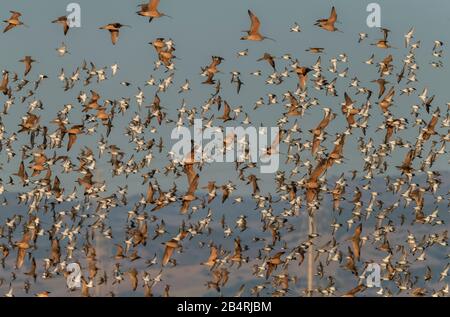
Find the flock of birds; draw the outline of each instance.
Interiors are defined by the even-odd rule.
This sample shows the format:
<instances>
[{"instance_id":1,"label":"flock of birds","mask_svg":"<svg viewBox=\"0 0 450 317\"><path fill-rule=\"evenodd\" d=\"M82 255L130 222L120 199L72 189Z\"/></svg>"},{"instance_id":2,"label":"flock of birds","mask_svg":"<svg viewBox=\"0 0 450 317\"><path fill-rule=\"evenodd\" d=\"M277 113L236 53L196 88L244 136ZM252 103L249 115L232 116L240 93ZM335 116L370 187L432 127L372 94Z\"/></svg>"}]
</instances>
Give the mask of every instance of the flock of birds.
<instances>
[{"instance_id":1,"label":"flock of birds","mask_svg":"<svg viewBox=\"0 0 450 317\"><path fill-rule=\"evenodd\" d=\"M3 70L0 88L4 104L0 119L0 140L1 168L18 161L11 176L1 172L0 187L0 286L6 288L4 296L15 296L20 279L27 295L48 296L55 292L50 281L57 279L65 281L68 263L78 262L82 267L81 290L75 289L69 295L93 296L96 288L102 286L113 296L118 295L114 287L120 284L139 295L153 296L156 285L164 285L155 295L170 296L179 287L165 282L172 269L181 266L193 247L209 250L209 256L196 260L204 272L196 278L208 294L283 296L356 296L368 293L363 273L369 264L377 262L370 255L377 251L381 256L381 286L376 290L378 295L448 296L448 256L442 256L433 270L426 262L426 253L448 253L448 228L442 216L448 196L448 183L434 166L438 160L449 160L445 145L449 141L450 103L440 108L428 87L419 88L416 52L423 44L414 38L414 27L404 37L405 58L396 60L391 53L390 30L381 27L382 38L371 43L364 32L354 38L360 45L374 45L374 54L363 65L374 77L372 84L359 80L349 67L348 57L344 52L323 65L322 58L325 48L311 47L306 51L319 57L314 65L303 65L289 53L280 57L267 53L256 61L267 63L266 87L285 87L284 95L269 94L267 99L262 97L253 105L234 107L225 100L227 94L239 94L245 87L244 81L264 75L259 69L248 76L236 70L231 71L231 82L237 91L224 92L222 67L232 62L215 55L201 70L202 84L211 86L211 94L201 108L190 107L184 102L176 110L177 116L171 118L163 101L167 94L187 95L191 89L189 80L174 88L176 49L173 39L157 38L150 42L155 52L155 68L150 78L134 96L111 100L93 87L121 75L119 64L99 68L92 62L85 62L72 73L40 74L34 82L29 78L37 67L31 55L20 60L25 66L23 74L13 69ZM235 178L223 184L201 177L207 163L194 161L195 148L181 161L172 160L167 137L158 133L159 126L191 127L197 115L204 119L205 127L218 126L223 129L226 123L251 125L251 113L265 112L270 115L275 107L287 109L277 121L280 132L275 143L265 150L265 155L279 154L288 171L281 170L274 174L273 191L261 193L257 162L235 162ZM46 101L38 98L40 87L53 76L61 81L64 91L82 88L76 102L56 109L52 118L40 114ZM350 170L338 177L331 177L336 166L346 162L346 152L360 152L363 170ZM259 42L272 39L262 34L260 19L249 9L250 27L240 40ZM122 132L128 137L129 148L121 149L110 137L110 132L123 127L117 121L127 113L135 113ZM155 24L157 19L169 16L159 10L159 0L140 5L137 14ZM338 15L334 6L329 16L316 21L317 32L337 32ZM4 33L19 33L27 16L13 11L5 23ZM10 110L21 105L28 107L15 131L4 129ZM418 97L408 117L396 116L397 101L404 95ZM121 180L124 185L114 189L97 175L99 164L108 164L113 176ZM21 188L15 213L5 218L1 210L14 203L5 194L17 185ZM300 216L314 220L312 230L296 240L284 238L298 232ZM435 40L432 50L434 62L420 67L441 68L444 43ZM118 45L124 24L114 22L99 28L110 32L112 45ZM309 132L302 129L305 113L320 112L324 115ZM231 203L241 215L232 220L226 211L220 218L213 207ZM178 225L169 228L164 219L169 208L179 208ZM127 210L125 223L112 225L107 220L120 207ZM51 21L63 27L63 34L69 38L71 31L67 17L63 16ZM340 116L346 123L334 137L326 132ZM326 232L319 231L321 212L331 216L334 220L326 225ZM307 286L305 273L308 269L307 257L311 258L314 284ZM112 254L96 243L100 238L115 242ZM134 204L130 204L129 187L139 187L141 194ZM236 274L241 282L235 294L226 291ZM315 94L333 98L336 104L326 107ZM107 251L108 267L98 267L98 256ZM146 248L162 244L161 252L149 257ZM128 175L141 175L143 184L127 183ZM235 193L241 186L249 186L252 195L240 196ZM229 134L223 143L247 142ZM236 53L236 59L250 58L249 49ZM159 180L173 178L173 187L163 187ZM344 283L337 283L338 272L349 273ZM94 149L82 145L88 138L98 143ZM380 145L373 140L374 131L384 135ZM260 223L250 224L248 212L259 217ZM347 143L354 137L359 148L349 150ZM163 170L154 167L155 160L167 161ZM374 128L370 118L381 118L383 124ZM288 32L305 32L296 22ZM64 43L57 51L61 57L69 51ZM132 88L140 84L122 80L121 85ZM405 153L399 163L391 160L398 152ZM412 267L417 262L426 270L424 275ZM241 209L247 201L256 207L249 211ZM62 182L61 175L75 178L71 183ZM253 239L245 240L245 230L252 230ZM382 191L374 189L380 178L384 183ZM166 69L162 78L156 78L158 68ZM415 136L412 141L406 140L404 130ZM383 197L392 194L392 202ZM246 268L249 275L238 273ZM417 228L424 228L420 237Z\"/></svg>"}]
</instances>

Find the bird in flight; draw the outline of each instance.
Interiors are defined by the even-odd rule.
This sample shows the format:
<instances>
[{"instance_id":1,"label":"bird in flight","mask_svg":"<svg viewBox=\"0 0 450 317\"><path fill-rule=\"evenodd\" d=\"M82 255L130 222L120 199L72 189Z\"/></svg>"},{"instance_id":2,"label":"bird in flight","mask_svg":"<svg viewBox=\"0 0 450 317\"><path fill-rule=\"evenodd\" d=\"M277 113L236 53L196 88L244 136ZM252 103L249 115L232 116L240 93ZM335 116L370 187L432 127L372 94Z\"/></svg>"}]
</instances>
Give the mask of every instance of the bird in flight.
<instances>
[{"instance_id":1,"label":"bird in flight","mask_svg":"<svg viewBox=\"0 0 450 317\"><path fill-rule=\"evenodd\" d=\"M149 2L148 3L140 4L140 11L137 12L138 15L149 18L149 24L153 19L163 17L163 16L171 18L172 17L168 15L157 10L160 2L160 0L149 0Z\"/></svg>"},{"instance_id":2,"label":"bird in flight","mask_svg":"<svg viewBox=\"0 0 450 317\"><path fill-rule=\"evenodd\" d=\"M63 27L64 36L65 34L66 36L70 28L69 22L67 16L62 16L52 21L52 23L56 23L62 25Z\"/></svg>"},{"instance_id":3,"label":"bird in flight","mask_svg":"<svg viewBox=\"0 0 450 317\"><path fill-rule=\"evenodd\" d=\"M242 32L247 32L246 36L241 37L241 40L256 41L262 41L266 39L270 40L275 41L274 39L268 37L261 34L259 29L261 24L259 19L252 11L248 10L248 14L250 18L251 25L249 30Z\"/></svg>"},{"instance_id":4,"label":"bird in flight","mask_svg":"<svg viewBox=\"0 0 450 317\"><path fill-rule=\"evenodd\" d=\"M20 19L20 18L22 15L20 12L16 11L10 11L11 15L10 18L4 21L7 25L3 31L3 33L5 33L14 28L21 25L26 26Z\"/></svg>"},{"instance_id":5,"label":"bird in flight","mask_svg":"<svg viewBox=\"0 0 450 317\"><path fill-rule=\"evenodd\" d=\"M114 46L117 42L119 37L119 32L122 27L130 27L129 25L125 25L120 23L115 22L117 23L111 23L101 27L98 29L107 30L110 32L111 37L111 41Z\"/></svg>"},{"instance_id":6,"label":"bird in flight","mask_svg":"<svg viewBox=\"0 0 450 317\"><path fill-rule=\"evenodd\" d=\"M318 19L315 24L317 26L327 31L333 32L338 31L339 31L335 26L335 25L337 21L337 15L335 7L333 6L331 10L330 16L328 18Z\"/></svg>"}]
</instances>

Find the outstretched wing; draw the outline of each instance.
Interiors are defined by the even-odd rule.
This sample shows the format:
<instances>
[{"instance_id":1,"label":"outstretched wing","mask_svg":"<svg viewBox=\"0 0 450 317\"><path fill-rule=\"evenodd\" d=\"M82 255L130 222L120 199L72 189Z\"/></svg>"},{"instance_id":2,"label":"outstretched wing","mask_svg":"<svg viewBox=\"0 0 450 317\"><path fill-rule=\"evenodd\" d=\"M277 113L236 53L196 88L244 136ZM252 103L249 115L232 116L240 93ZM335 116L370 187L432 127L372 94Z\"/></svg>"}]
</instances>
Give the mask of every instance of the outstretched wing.
<instances>
[{"instance_id":1,"label":"outstretched wing","mask_svg":"<svg viewBox=\"0 0 450 317\"><path fill-rule=\"evenodd\" d=\"M280 144L281 138L282 137L281 132L277 132L279 133L275 136L274 140L271 145L271 149L273 150Z\"/></svg>"},{"instance_id":2,"label":"outstretched wing","mask_svg":"<svg viewBox=\"0 0 450 317\"><path fill-rule=\"evenodd\" d=\"M10 11L11 14L12 12L11 19L18 19L22 14L20 12L14 11Z\"/></svg>"},{"instance_id":3,"label":"outstretched wing","mask_svg":"<svg viewBox=\"0 0 450 317\"><path fill-rule=\"evenodd\" d=\"M158 9L157 8L159 4L160 0L150 0L149 5L149 9L150 11L154 11Z\"/></svg>"},{"instance_id":4,"label":"outstretched wing","mask_svg":"<svg viewBox=\"0 0 450 317\"><path fill-rule=\"evenodd\" d=\"M259 32L260 22L257 16L253 14L249 9L248 12L248 13L250 17L251 21L250 33L252 34L257 33Z\"/></svg>"},{"instance_id":5,"label":"outstretched wing","mask_svg":"<svg viewBox=\"0 0 450 317\"><path fill-rule=\"evenodd\" d=\"M328 20L331 24L332 23L336 22L337 18L337 14L334 6L333 6L331 11L330 16Z\"/></svg>"},{"instance_id":6,"label":"outstretched wing","mask_svg":"<svg viewBox=\"0 0 450 317\"><path fill-rule=\"evenodd\" d=\"M116 44L119 37L119 31L117 30L110 30L111 36L111 40L113 45L115 45Z\"/></svg>"},{"instance_id":7,"label":"outstretched wing","mask_svg":"<svg viewBox=\"0 0 450 317\"><path fill-rule=\"evenodd\" d=\"M8 24L4 30L3 33L5 33L15 27L16 26L12 24Z\"/></svg>"},{"instance_id":8,"label":"outstretched wing","mask_svg":"<svg viewBox=\"0 0 450 317\"><path fill-rule=\"evenodd\" d=\"M163 267L165 265L169 262L170 258L173 253L174 249L175 248L170 245L167 245L166 243L166 245L162 261L162 262Z\"/></svg>"},{"instance_id":9,"label":"outstretched wing","mask_svg":"<svg viewBox=\"0 0 450 317\"><path fill-rule=\"evenodd\" d=\"M216 247L215 246L211 246L210 255L208 259L207 263L215 263L215 262L217 259L218 255L218 251Z\"/></svg>"},{"instance_id":10,"label":"outstretched wing","mask_svg":"<svg viewBox=\"0 0 450 317\"><path fill-rule=\"evenodd\" d=\"M77 137L77 135L75 134L69 134L69 140L67 148L67 151L70 151L71 148L76 141Z\"/></svg>"}]
</instances>

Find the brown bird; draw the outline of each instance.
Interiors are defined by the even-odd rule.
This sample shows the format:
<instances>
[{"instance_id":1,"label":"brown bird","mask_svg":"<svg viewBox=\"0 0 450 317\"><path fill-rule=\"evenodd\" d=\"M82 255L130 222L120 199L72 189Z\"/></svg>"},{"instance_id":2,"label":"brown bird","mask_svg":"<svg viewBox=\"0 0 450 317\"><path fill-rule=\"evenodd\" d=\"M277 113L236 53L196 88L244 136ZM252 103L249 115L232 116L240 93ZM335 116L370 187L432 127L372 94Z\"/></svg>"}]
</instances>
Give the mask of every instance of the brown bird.
<instances>
[{"instance_id":1,"label":"brown bird","mask_svg":"<svg viewBox=\"0 0 450 317\"><path fill-rule=\"evenodd\" d=\"M353 252L358 262L360 260L360 256L361 240L360 235L361 237L362 228L362 224L359 224L357 228L355 230L354 234L351 238L353 250Z\"/></svg>"},{"instance_id":2,"label":"brown bird","mask_svg":"<svg viewBox=\"0 0 450 317\"><path fill-rule=\"evenodd\" d=\"M94 184L93 180L93 175L89 170L83 178L79 178L78 177L77 182L85 188L85 190L87 190L91 189Z\"/></svg>"},{"instance_id":3,"label":"brown bird","mask_svg":"<svg viewBox=\"0 0 450 317\"><path fill-rule=\"evenodd\" d=\"M256 61L260 61L264 60L268 62L273 69L275 71L276 71L275 62L275 57L268 53L264 53L264 55Z\"/></svg>"},{"instance_id":4,"label":"brown bird","mask_svg":"<svg viewBox=\"0 0 450 317\"><path fill-rule=\"evenodd\" d=\"M138 284L138 271L134 268L133 268L128 271L128 275L130 279L131 287L132 285L132 289L134 292L137 288Z\"/></svg>"},{"instance_id":5,"label":"brown bird","mask_svg":"<svg viewBox=\"0 0 450 317\"><path fill-rule=\"evenodd\" d=\"M81 295L83 297L90 297L88 284L84 277L82 277L81 280L82 284Z\"/></svg>"},{"instance_id":6,"label":"brown bird","mask_svg":"<svg viewBox=\"0 0 450 317\"><path fill-rule=\"evenodd\" d=\"M380 79L370 81L376 83L379 85L379 89L378 100L384 94L386 87L385 89L385 85L389 82L382 78L378 78Z\"/></svg>"},{"instance_id":7,"label":"brown bird","mask_svg":"<svg viewBox=\"0 0 450 317\"><path fill-rule=\"evenodd\" d=\"M335 142L335 146L331 153L329 154L327 162L327 168L331 167L335 162L340 161L343 157L343 148L345 140L345 134L343 134L338 136L336 141Z\"/></svg>"},{"instance_id":8,"label":"brown bird","mask_svg":"<svg viewBox=\"0 0 450 317\"><path fill-rule=\"evenodd\" d=\"M182 198L182 204L180 212L184 215L187 211L191 202L197 198L195 194L196 189L197 190L199 182L199 176L200 175L196 174L189 184L188 190L184 196ZM188 180L190 178L189 174L188 176Z\"/></svg>"},{"instance_id":9,"label":"brown bird","mask_svg":"<svg viewBox=\"0 0 450 317\"><path fill-rule=\"evenodd\" d=\"M271 273L277 268L277 266L285 262L282 259L281 261L281 256L286 252L282 252L284 251L276 253L272 258L271 256L267 262L266 261L267 267L266 276L266 280L270 277Z\"/></svg>"},{"instance_id":10,"label":"brown bird","mask_svg":"<svg viewBox=\"0 0 450 317\"><path fill-rule=\"evenodd\" d=\"M247 184L251 184L252 185L253 195L254 195L258 194L260 190L259 191L259 187L257 183L257 182L259 179L254 175L252 174L248 176L247 180L248 180ZM272 147L267 151L269 152ZM270 155L271 155L271 153L267 154Z\"/></svg>"},{"instance_id":11,"label":"brown bird","mask_svg":"<svg viewBox=\"0 0 450 317\"><path fill-rule=\"evenodd\" d=\"M307 67L296 67L294 71L297 73L299 80L300 89L305 90L306 85L307 81L307 74L313 70Z\"/></svg>"},{"instance_id":12,"label":"brown bird","mask_svg":"<svg viewBox=\"0 0 450 317\"><path fill-rule=\"evenodd\" d=\"M304 51L312 52L310 53L318 54L323 53L324 49L325 48L317 47L311 47L307 49Z\"/></svg>"},{"instance_id":13,"label":"brown bird","mask_svg":"<svg viewBox=\"0 0 450 317\"><path fill-rule=\"evenodd\" d=\"M391 87L391 88L385 96L382 101L379 102L379 105L384 114L387 115L389 112L389 108L392 104L393 98L395 94L395 92L394 87Z\"/></svg>"},{"instance_id":14,"label":"brown bird","mask_svg":"<svg viewBox=\"0 0 450 317\"><path fill-rule=\"evenodd\" d=\"M31 233L32 232L28 231L24 233L21 241L15 243L15 245L18 249L16 261L16 265L15 265L17 269L20 269L23 265L26 253L26 250L30 248Z\"/></svg>"},{"instance_id":15,"label":"brown bird","mask_svg":"<svg viewBox=\"0 0 450 317\"><path fill-rule=\"evenodd\" d=\"M345 268L352 272L355 276L358 276L358 272L355 264L355 260L354 255L350 247L348 247L348 253L349 253L347 257L347 263L345 264Z\"/></svg>"},{"instance_id":16,"label":"brown bird","mask_svg":"<svg viewBox=\"0 0 450 317\"><path fill-rule=\"evenodd\" d=\"M88 104L83 105L83 109L82 112L87 112L90 110L97 110L100 106L98 103L100 96L98 93L93 90L91 90L91 95L92 95L90 99L87 103Z\"/></svg>"},{"instance_id":17,"label":"brown bird","mask_svg":"<svg viewBox=\"0 0 450 317\"><path fill-rule=\"evenodd\" d=\"M25 132L29 133L38 129L39 127L40 116L30 113L27 113L27 115L21 124L18 125L22 128L18 131L21 132Z\"/></svg>"},{"instance_id":18,"label":"brown bird","mask_svg":"<svg viewBox=\"0 0 450 317\"><path fill-rule=\"evenodd\" d=\"M259 32L260 25L260 21L258 17L249 10L248 9L248 14L250 18L251 22L250 30L244 31L242 32L246 32L249 33L245 36L241 37L241 40L259 41L263 41L264 39L268 39L274 41L276 41L274 39L261 35L260 30Z\"/></svg>"},{"instance_id":19,"label":"brown bird","mask_svg":"<svg viewBox=\"0 0 450 317\"><path fill-rule=\"evenodd\" d=\"M242 252L241 241L239 237L237 237L234 241L234 253L230 260L233 262L231 263L237 262L238 264L238 266L240 266L244 260L242 256Z\"/></svg>"},{"instance_id":20,"label":"brown bird","mask_svg":"<svg viewBox=\"0 0 450 317\"><path fill-rule=\"evenodd\" d=\"M359 109L353 107L354 101L346 94L348 93L344 93L345 101L346 102L342 104L342 112L345 116L349 127L351 127L355 126L356 122L354 118L355 115L359 113Z\"/></svg>"},{"instance_id":21,"label":"brown bird","mask_svg":"<svg viewBox=\"0 0 450 317\"><path fill-rule=\"evenodd\" d=\"M33 164L31 166L32 171L33 169L32 177L35 176L39 175L42 171L46 169L45 165L47 162L47 157L42 153L36 153L34 156Z\"/></svg>"},{"instance_id":22,"label":"brown bird","mask_svg":"<svg viewBox=\"0 0 450 317\"><path fill-rule=\"evenodd\" d=\"M413 169L411 166L413 160L415 155L415 151L413 150L411 150L407 152L405 156L401 166L396 166L402 171L402 175L403 173L407 174L414 170Z\"/></svg>"},{"instance_id":23,"label":"brown bird","mask_svg":"<svg viewBox=\"0 0 450 317\"><path fill-rule=\"evenodd\" d=\"M59 241L59 240L55 238L51 240L51 257L52 263L54 263L56 264L60 262L61 252Z\"/></svg>"},{"instance_id":24,"label":"brown bird","mask_svg":"<svg viewBox=\"0 0 450 317\"><path fill-rule=\"evenodd\" d=\"M22 25L26 26L19 18L23 15L19 12L15 11L10 11L10 13L12 13L11 17L7 20L3 21L6 23L9 23L3 31L3 33L5 33L15 27Z\"/></svg>"},{"instance_id":25,"label":"brown bird","mask_svg":"<svg viewBox=\"0 0 450 317\"><path fill-rule=\"evenodd\" d=\"M216 263L218 256L218 249L213 244L210 248L210 255L207 261L200 264L205 265L211 268L212 269Z\"/></svg>"},{"instance_id":26,"label":"brown bird","mask_svg":"<svg viewBox=\"0 0 450 317\"><path fill-rule=\"evenodd\" d=\"M363 284L361 284L356 287L352 289L343 295L343 297L354 297L356 294L361 292L365 290L366 288L367 287Z\"/></svg>"},{"instance_id":27,"label":"brown bird","mask_svg":"<svg viewBox=\"0 0 450 317\"><path fill-rule=\"evenodd\" d=\"M3 71L2 78L2 80L0 84L0 92L4 94L5 95L7 95L9 90L10 90L8 86L9 82L9 72L7 71Z\"/></svg>"},{"instance_id":28,"label":"brown bird","mask_svg":"<svg viewBox=\"0 0 450 317\"><path fill-rule=\"evenodd\" d=\"M391 31L385 28L380 28L380 29L383 33L383 39L381 39L377 40L377 42L370 45L378 46L376 47L384 49L390 48L392 47L387 40L389 32Z\"/></svg>"},{"instance_id":29,"label":"brown bird","mask_svg":"<svg viewBox=\"0 0 450 317\"><path fill-rule=\"evenodd\" d=\"M162 265L165 266L169 261L175 249L179 248L181 246L180 241L186 237L187 233L183 231L179 233L177 237L173 238L165 243L165 249L162 261Z\"/></svg>"},{"instance_id":30,"label":"brown bird","mask_svg":"<svg viewBox=\"0 0 450 317\"><path fill-rule=\"evenodd\" d=\"M219 119L223 120L223 122L226 122L233 119L230 116L231 111L231 107L229 105L225 100L224 103L223 115L219 117L216 118Z\"/></svg>"},{"instance_id":31,"label":"brown bird","mask_svg":"<svg viewBox=\"0 0 450 317\"><path fill-rule=\"evenodd\" d=\"M28 184L29 181L27 171L26 173L24 162L22 161L19 165L19 169L17 173L13 174L14 175L18 176L21 180L23 185Z\"/></svg>"},{"instance_id":32,"label":"brown bird","mask_svg":"<svg viewBox=\"0 0 450 317\"><path fill-rule=\"evenodd\" d=\"M140 4L139 6L141 7L140 11L136 12L137 14L141 16L148 17L149 19L149 24L155 18L159 18L164 16L167 17L172 18L172 17L166 14L159 11L158 10L158 6L160 2L160 0L149 0L149 4Z\"/></svg>"},{"instance_id":33,"label":"brown bird","mask_svg":"<svg viewBox=\"0 0 450 317\"><path fill-rule=\"evenodd\" d=\"M36 262L34 257L33 256L31 263L31 267L29 271L24 273L26 275L33 277L33 278L35 282L37 277L36 268Z\"/></svg>"},{"instance_id":34,"label":"brown bird","mask_svg":"<svg viewBox=\"0 0 450 317\"><path fill-rule=\"evenodd\" d=\"M207 186L203 188L207 188L208 190L208 200L207 202L208 204L212 202L216 196L217 195L216 192L217 187L215 181L209 181Z\"/></svg>"},{"instance_id":35,"label":"brown bird","mask_svg":"<svg viewBox=\"0 0 450 317\"><path fill-rule=\"evenodd\" d=\"M154 201L154 193L153 186L150 182L146 193L146 195L145 202L149 204L153 203Z\"/></svg>"},{"instance_id":36,"label":"brown bird","mask_svg":"<svg viewBox=\"0 0 450 317\"><path fill-rule=\"evenodd\" d=\"M206 84L211 84L209 85L215 84L215 82L214 77L217 72L219 72L217 66L221 64L224 59L225 58L223 58L219 56L211 56L212 60L209 66L202 68L202 70L203 74L207 76L207 79L203 82L201 83Z\"/></svg>"},{"instance_id":37,"label":"brown bird","mask_svg":"<svg viewBox=\"0 0 450 317\"><path fill-rule=\"evenodd\" d=\"M334 6L333 5L329 18L325 19L320 19L316 21L315 25L325 30L333 32L338 31L339 31L335 26L335 24L337 20L337 14Z\"/></svg>"},{"instance_id":38,"label":"brown bird","mask_svg":"<svg viewBox=\"0 0 450 317\"><path fill-rule=\"evenodd\" d=\"M111 23L101 27L98 29L107 30L110 32L111 36L111 40L113 45L115 45L116 44L119 37L119 32L120 28L125 27L130 27L132 26L122 24L117 22L115 23Z\"/></svg>"},{"instance_id":39,"label":"brown bird","mask_svg":"<svg viewBox=\"0 0 450 317\"><path fill-rule=\"evenodd\" d=\"M33 61L34 62L36 62L37 61L31 58L33 57L29 56L25 56L23 59L19 60L19 62L23 62L25 64L25 68L24 75L25 77L31 70Z\"/></svg>"},{"instance_id":40,"label":"brown bird","mask_svg":"<svg viewBox=\"0 0 450 317\"><path fill-rule=\"evenodd\" d=\"M437 110L433 113L432 117L427 126L424 130L423 128L423 140L426 141L431 137L431 136L436 134L435 127L439 120L440 114L440 110L438 107Z\"/></svg>"},{"instance_id":41,"label":"brown bird","mask_svg":"<svg viewBox=\"0 0 450 317\"><path fill-rule=\"evenodd\" d=\"M63 26L64 34L65 35L67 34L70 27L69 25L67 16L62 16L58 18L55 20L51 22L53 23L57 23Z\"/></svg>"},{"instance_id":42,"label":"brown bird","mask_svg":"<svg viewBox=\"0 0 450 317\"><path fill-rule=\"evenodd\" d=\"M145 283L144 286L144 297L153 297L152 289L152 285L149 285L149 283Z\"/></svg>"},{"instance_id":43,"label":"brown bird","mask_svg":"<svg viewBox=\"0 0 450 317\"><path fill-rule=\"evenodd\" d=\"M77 139L77 135L82 133L84 128L84 126L82 125L75 125L70 128L70 129L66 131L69 135L69 141L67 147L67 151L71 151L70 150Z\"/></svg>"},{"instance_id":44,"label":"brown bird","mask_svg":"<svg viewBox=\"0 0 450 317\"><path fill-rule=\"evenodd\" d=\"M117 260L124 259L125 257L124 252L124 248L119 244L117 244L116 247L117 247L116 254L114 258Z\"/></svg>"}]
</instances>

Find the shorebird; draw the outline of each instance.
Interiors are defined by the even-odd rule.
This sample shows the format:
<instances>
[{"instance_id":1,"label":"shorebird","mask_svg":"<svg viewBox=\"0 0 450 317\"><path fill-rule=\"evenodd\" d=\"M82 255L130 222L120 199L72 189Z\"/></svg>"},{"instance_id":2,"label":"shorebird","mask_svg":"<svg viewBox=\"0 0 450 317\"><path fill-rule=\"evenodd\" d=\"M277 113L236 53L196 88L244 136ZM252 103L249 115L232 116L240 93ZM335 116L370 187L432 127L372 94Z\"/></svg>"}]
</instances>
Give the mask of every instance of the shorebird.
<instances>
[{"instance_id":1,"label":"shorebird","mask_svg":"<svg viewBox=\"0 0 450 317\"><path fill-rule=\"evenodd\" d=\"M19 270L23 265L26 253L26 250L30 248L30 244L31 234L30 232L26 232L23 236L21 241L16 243L16 246L18 249L15 267Z\"/></svg>"},{"instance_id":2,"label":"shorebird","mask_svg":"<svg viewBox=\"0 0 450 317\"><path fill-rule=\"evenodd\" d=\"M67 145L67 151L71 151L70 150L77 139L77 135L82 133L83 131L84 126L82 125L75 125L71 127L67 132L69 136L69 141Z\"/></svg>"},{"instance_id":3,"label":"shorebird","mask_svg":"<svg viewBox=\"0 0 450 317\"><path fill-rule=\"evenodd\" d=\"M312 52L310 53L318 54L323 53L324 49L325 48L316 47L312 47L307 49L304 51Z\"/></svg>"},{"instance_id":4,"label":"shorebird","mask_svg":"<svg viewBox=\"0 0 450 317\"><path fill-rule=\"evenodd\" d=\"M159 11L158 10L158 6L160 2L160 0L149 0L149 2L144 4L140 4L140 11L136 12L137 14L141 16L148 17L149 19L149 24L155 18L159 18L165 16L171 18L173 17Z\"/></svg>"},{"instance_id":5,"label":"shorebird","mask_svg":"<svg viewBox=\"0 0 450 317\"><path fill-rule=\"evenodd\" d=\"M383 39L379 39L376 43L371 44L371 45L375 45L376 47L384 49L393 48L390 44L387 39L390 31L391 30L384 28L379 29L383 32Z\"/></svg>"},{"instance_id":6,"label":"shorebird","mask_svg":"<svg viewBox=\"0 0 450 317\"><path fill-rule=\"evenodd\" d=\"M264 55L260 58L256 60L258 61L260 61L264 60L268 62L271 67L272 67L275 72L276 70L275 63L275 59L276 57L268 53L264 53Z\"/></svg>"},{"instance_id":7,"label":"shorebird","mask_svg":"<svg viewBox=\"0 0 450 317\"><path fill-rule=\"evenodd\" d=\"M32 67L32 63L36 62L37 61L31 58L33 57L29 56L25 56L23 59L19 60L19 62L23 62L25 65L24 76L25 76L30 72Z\"/></svg>"},{"instance_id":8,"label":"shorebird","mask_svg":"<svg viewBox=\"0 0 450 317\"><path fill-rule=\"evenodd\" d=\"M358 43L360 43L365 39L369 36L367 35L369 34L362 32L359 33Z\"/></svg>"},{"instance_id":9,"label":"shorebird","mask_svg":"<svg viewBox=\"0 0 450 317\"><path fill-rule=\"evenodd\" d=\"M337 20L337 15L335 7L333 6L331 10L330 16L326 19L320 19L316 21L315 25L325 30L333 32L338 31L339 31L335 26L335 24Z\"/></svg>"},{"instance_id":10,"label":"shorebird","mask_svg":"<svg viewBox=\"0 0 450 317\"><path fill-rule=\"evenodd\" d=\"M1 92L5 95L7 95L9 90L8 83L9 85L9 72L5 70L2 73L2 80L0 86L0 92Z\"/></svg>"},{"instance_id":11,"label":"shorebird","mask_svg":"<svg viewBox=\"0 0 450 317\"><path fill-rule=\"evenodd\" d=\"M70 28L67 16L62 16L60 17L59 17L55 20L52 21L52 23L57 23L63 26L63 29L64 35L68 35L67 34Z\"/></svg>"},{"instance_id":12,"label":"shorebird","mask_svg":"<svg viewBox=\"0 0 450 317\"><path fill-rule=\"evenodd\" d=\"M251 21L251 25L249 30L242 32L247 32L246 36L241 37L241 40L258 41L263 41L264 39L268 39L274 41L276 41L274 39L261 35L260 30L259 32L260 26L260 21L258 17L251 12L253 11L248 10L248 14L250 18Z\"/></svg>"},{"instance_id":13,"label":"shorebird","mask_svg":"<svg viewBox=\"0 0 450 317\"><path fill-rule=\"evenodd\" d=\"M410 42L413 37L414 31L414 27L413 27L404 35L405 41L405 48L407 48L409 46Z\"/></svg>"},{"instance_id":14,"label":"shorebird","mask_svg":"<svg viewBox=\"0 0 450 317\"><path fill-rule=\"evenodd\" d=\"M109 31L111 35L111 40L113 45L115 45L119 37L119 30L123 27L131 27L128 25L124 25L120 23L112 23L108 24L99 28L100 29Z\"/></svg>"},{"instance_id":15,"label":"shorebird","mask_svg":"<svg viewBox=\"0 0 450 317\"><path fill-rule=\"evenodd\" d=\"M26 26L21 20L20 22L20 17L23 15L19 12L15 11L10 11L12 14L10 18L4 21L5 23L9 23L8 24L3 31L3 33L5 33L13 28L21 25Z\"/></svg>"},{"instance_id":16,"label":"shorebird","mask_svg":"<svg viewBox=\"0 0 450 317\"><path fill-rule=\"evenodd\" d=\"M299 27L298 23L294 23L294 25L290 28L290 32L294 32L296 33L301 32L300 25Z\"/></svg>"}]
</instances>

